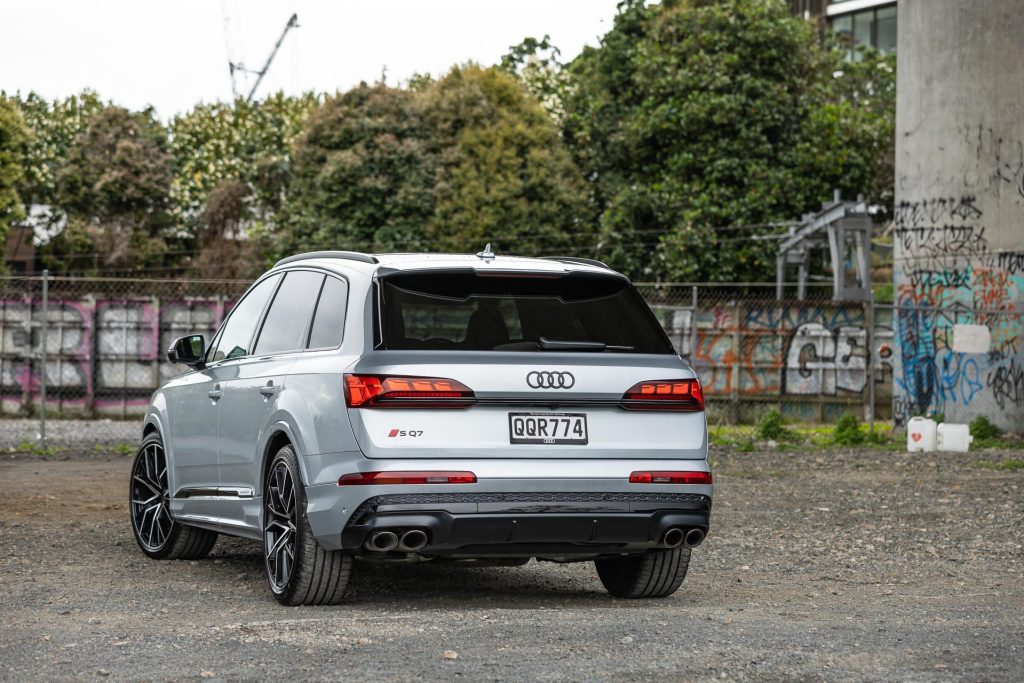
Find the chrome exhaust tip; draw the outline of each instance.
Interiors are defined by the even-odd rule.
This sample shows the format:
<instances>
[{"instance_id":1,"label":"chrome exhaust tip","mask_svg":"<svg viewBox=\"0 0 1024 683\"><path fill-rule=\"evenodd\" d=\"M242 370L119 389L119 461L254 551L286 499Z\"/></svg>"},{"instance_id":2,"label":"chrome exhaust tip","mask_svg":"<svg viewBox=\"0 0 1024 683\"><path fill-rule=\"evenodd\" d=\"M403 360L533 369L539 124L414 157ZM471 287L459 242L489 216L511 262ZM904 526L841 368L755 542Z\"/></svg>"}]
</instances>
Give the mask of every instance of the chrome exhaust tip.
<instances>
[{"instance_id":1,"label":"chrome exhaust tip","mask_svg":"<svg viewBox=\"0 0 1024 683\"><path fill-rule=\"evenodd\" d=\"M691 548L699 546L703 541L705 537L705 533L700 529L690 529L685 536L685 547Z\"/></svg>"},{"instance_id":2,"label":"chrome exhaust tip","mask_svg":"<svg viewBox=\"0 0 1024 683\"><path fill-rule=\"evenodd\" d=\"M682 529L678 528L672 528L665 532L663 539L663 544L669 548L675 548L681 545L684 541L684 533Z\"/></svg>"},{"instance_id":3,"label":"chrome exhaust tip","mask_svg":"<svg viewBox=\"0 0 1024 683\"><path fill-rule=\"evenodd\" d=\"M414 552L419 550L426 546L428 541L428 537L424 531L417 529L412 529L404 533L401 537L398 547L399 551L410 552Z\"/></svg>"},{"instance_id":4,"label":"chrome exhaust tip","mask_svg":"<svg viewBox=\"0 0 1024 683\"><path fill-rule=\"evenodd\" d=\"M387 552L395 549L399 542L399 538L394 532L388 531L379 531L371 534L365 542L364 546L367 550L377 552Z\"/></svg>"}]
</instances>

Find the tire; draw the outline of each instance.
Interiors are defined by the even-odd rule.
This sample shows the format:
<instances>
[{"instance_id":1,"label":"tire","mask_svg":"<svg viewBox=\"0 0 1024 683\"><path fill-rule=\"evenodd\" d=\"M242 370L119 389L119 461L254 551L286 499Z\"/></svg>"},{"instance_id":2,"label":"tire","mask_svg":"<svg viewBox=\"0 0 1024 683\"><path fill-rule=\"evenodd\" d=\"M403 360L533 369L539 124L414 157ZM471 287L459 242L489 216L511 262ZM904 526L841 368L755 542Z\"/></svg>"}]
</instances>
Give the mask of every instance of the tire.
<instances>
[{"instance_id":1,"label":"tire","mask_svg":"<svg viewBox=\"0 0 1024 683\"><path fill-rule=\"evenodd\" d=\"M271 592L280 603L291 606L304 605L335 605L341 602L347 589L353 566L353 557L342 552L325 550L313 536L306 513L306 500L295 453L291 446L284 446L277 453L268 468L263 497L263 510L264 566Z\"/></svg>"},{"instance_id":2,"label":"tire","mask_svg":"<svg viewBox=\"0 0 1024 683\"><path fill-rule=\"evenodd\" d=\"M194 560L204 558L215 545L218 536L216 532L185 525L174 520L171 514L166 456L159 434L155 432L145 437L133 462L129 487L129 514L135 539L141 550L150 558L160 560Z\"/></svg>"},{"instance_id":3,"label":"tire","mask_svg":"<svg viewBox=\"0 0 1024 683\"><path fill-rule=\"evenodd\" d=\"M607 558L595 560L597 572L602 583L608 592L615 597L634 599L641 598L667 597L676 592L682 583L687 573L691 552L690 548L678 548L652 550L643 555Z\"/></svg>"}]
</instances>

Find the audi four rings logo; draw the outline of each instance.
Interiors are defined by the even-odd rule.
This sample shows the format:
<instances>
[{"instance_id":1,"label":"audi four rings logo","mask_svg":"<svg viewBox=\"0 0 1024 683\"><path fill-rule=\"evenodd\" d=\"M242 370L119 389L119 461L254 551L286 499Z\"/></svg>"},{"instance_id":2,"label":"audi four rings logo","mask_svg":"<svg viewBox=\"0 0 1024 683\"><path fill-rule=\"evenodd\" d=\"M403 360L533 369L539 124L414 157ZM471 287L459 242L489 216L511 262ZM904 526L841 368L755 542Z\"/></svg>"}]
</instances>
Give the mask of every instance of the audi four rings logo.
<instances>
[{"instance_id":1,"label":"audi four rings logo","mask_svg":"<svg viewBox=\"0 0 1024 683\"><path fill-rule=\"evenodd\" d=\"M572 373L565 371L532 371L526 375L526 381L529 387L536 389L546 388L549 389L571 389L575 384L575 378Z\"/></svg>"}]
</instances>

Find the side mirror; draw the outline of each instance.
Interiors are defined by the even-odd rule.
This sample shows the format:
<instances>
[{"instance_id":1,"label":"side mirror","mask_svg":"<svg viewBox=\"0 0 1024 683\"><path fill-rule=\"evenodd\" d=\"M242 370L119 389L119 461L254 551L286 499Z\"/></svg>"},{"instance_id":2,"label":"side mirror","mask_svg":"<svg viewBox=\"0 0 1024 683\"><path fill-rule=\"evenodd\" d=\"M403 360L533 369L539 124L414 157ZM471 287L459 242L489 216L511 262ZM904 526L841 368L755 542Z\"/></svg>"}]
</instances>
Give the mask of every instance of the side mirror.
<instances>
[{"instance_id":1,"label":"side mirror","mask_svg":"<svg viewBox=\"0 0 1024 683\"><path fill-rule=\"evenodd\" d=\"M169 362L183 364L196 369L201 369L206 366L204 361L206 350L204 336L196 334L178 338L168 350L167 355Z\"/></svg>"}]
</instances>

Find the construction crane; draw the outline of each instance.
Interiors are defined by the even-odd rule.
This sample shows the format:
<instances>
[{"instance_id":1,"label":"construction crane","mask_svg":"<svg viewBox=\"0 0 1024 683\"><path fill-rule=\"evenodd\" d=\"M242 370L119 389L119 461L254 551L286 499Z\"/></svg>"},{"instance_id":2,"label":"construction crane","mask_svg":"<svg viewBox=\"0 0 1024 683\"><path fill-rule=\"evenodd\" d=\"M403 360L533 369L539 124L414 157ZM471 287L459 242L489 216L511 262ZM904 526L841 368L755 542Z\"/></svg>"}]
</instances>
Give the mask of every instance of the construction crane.
<instances>
[{"instance_id":1,"label":"construction crane","mask_svg":"<svg viewBox=\"0 0 1024 683\"><path fill-rule=\"evenodd\" d=\"M236 76L238 72L256 75L256 80L245 99L246 102L251 102L263 78L269 69L282 43L290 30L299 26L297 16L294 12L289 19L262 68L257 71L246 68L243 63L239 62L228 61L229 70L231 77L233 95L237 100L240 96Z\"/></svg>"}]
</instances>

